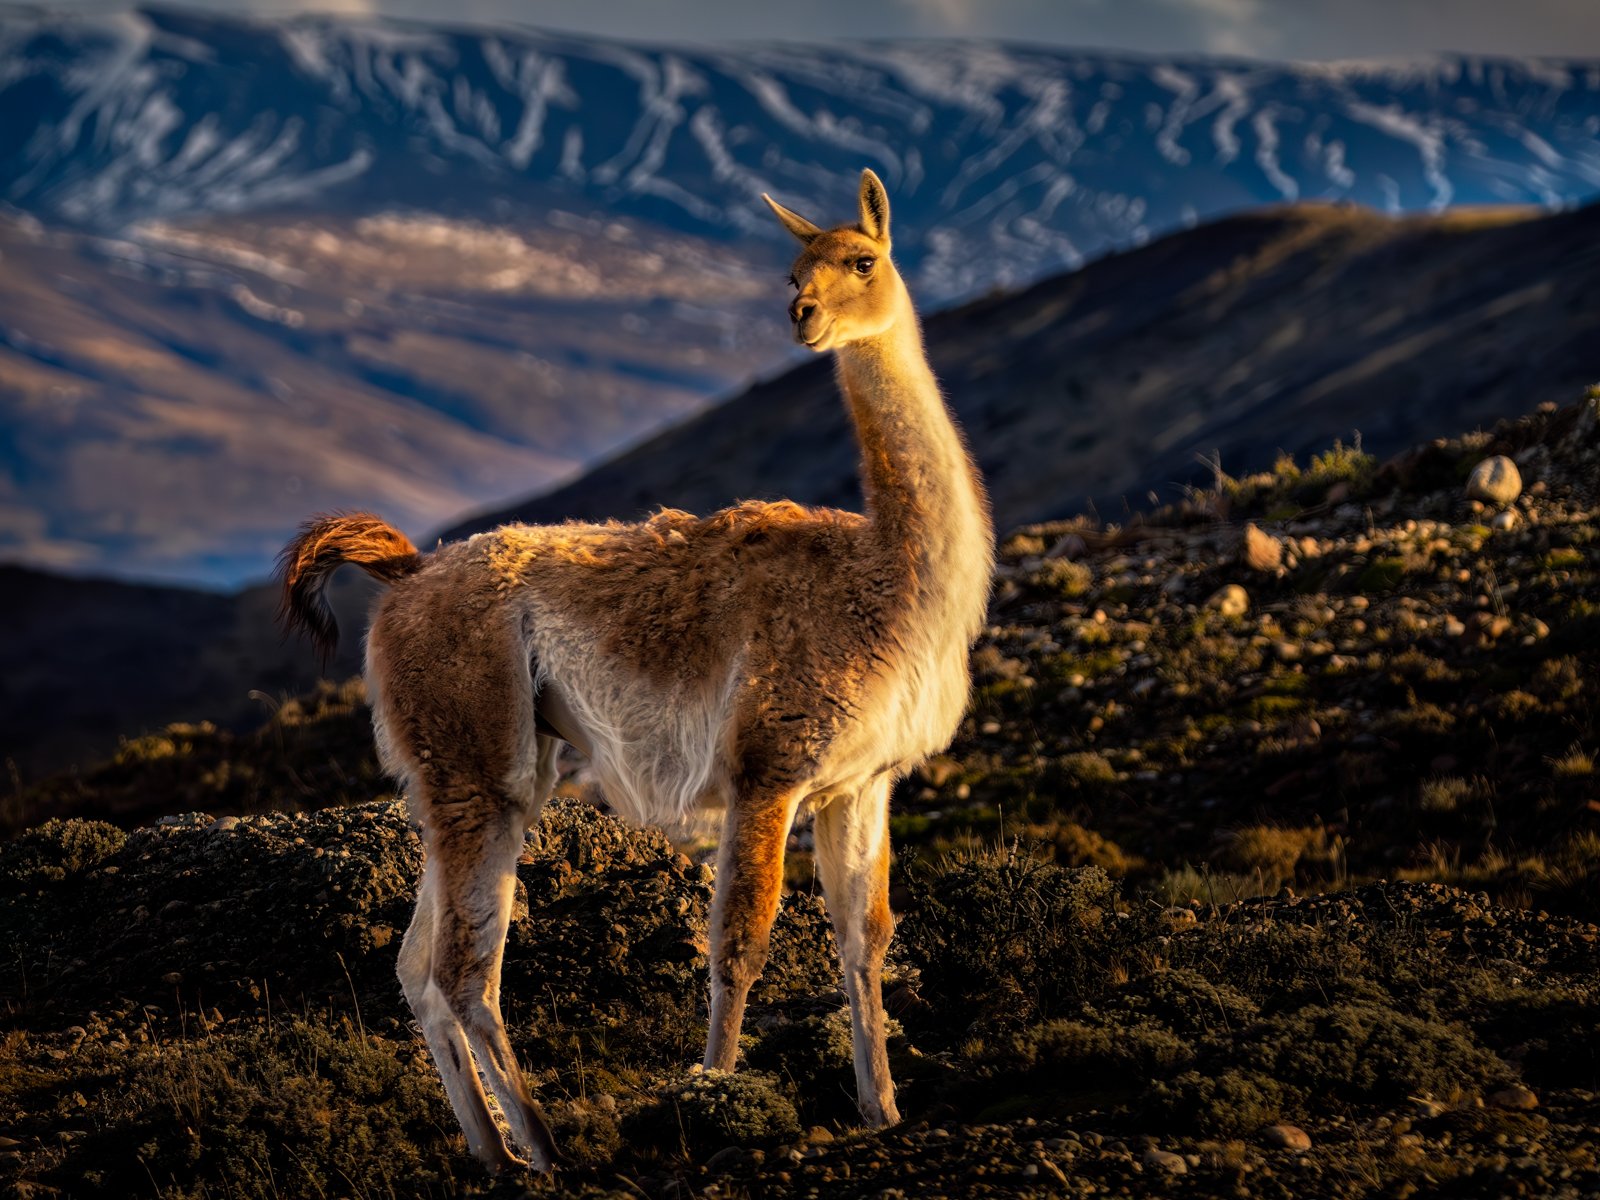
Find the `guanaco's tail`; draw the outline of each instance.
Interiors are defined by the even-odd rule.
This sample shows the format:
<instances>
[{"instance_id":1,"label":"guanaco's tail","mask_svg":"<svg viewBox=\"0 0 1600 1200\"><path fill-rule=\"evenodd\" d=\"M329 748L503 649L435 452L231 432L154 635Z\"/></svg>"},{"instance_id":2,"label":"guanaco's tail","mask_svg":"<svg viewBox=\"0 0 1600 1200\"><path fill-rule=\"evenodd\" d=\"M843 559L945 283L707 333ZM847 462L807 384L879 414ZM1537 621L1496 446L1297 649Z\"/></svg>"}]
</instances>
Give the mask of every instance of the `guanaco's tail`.
<instances>
[{"instance_id":1,"label":"guanaco's tail","mask_svg":"<svg viewBox=\"0 0 1600 1200\"><path fill-rule=\"evenodd\" d=\"M337 645L338 631L334 614L324 595L329 576L343 563L353 563L375 578L392 583L415 572L422 565L422 557L404 533L369 513L323 514L309 520L278 557L278 574L282 587L278 618L286 631L309 635L326 665Z\"/></svg>"}]
</instances>

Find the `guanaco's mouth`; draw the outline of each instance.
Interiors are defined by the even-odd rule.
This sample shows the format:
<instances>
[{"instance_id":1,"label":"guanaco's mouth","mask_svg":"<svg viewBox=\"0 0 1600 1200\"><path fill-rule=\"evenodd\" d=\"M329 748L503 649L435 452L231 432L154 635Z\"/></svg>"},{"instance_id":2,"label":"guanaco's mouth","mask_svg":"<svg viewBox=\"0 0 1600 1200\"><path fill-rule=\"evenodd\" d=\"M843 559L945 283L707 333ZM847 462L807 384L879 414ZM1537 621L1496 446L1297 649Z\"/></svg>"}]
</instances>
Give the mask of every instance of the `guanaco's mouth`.
<instances>
[{"instance_id":1,"label":"guanaco's mouth","mask_svg":"<svg viewBox=\"0 0 1600 1200\"><path fill-rule=\"evenodd\" d=\"M814 350L826 349L824 344L831 333L833 322L829 322L809 336L797 325L795 332L796 341Z\"/></svg>"}]
</instances>

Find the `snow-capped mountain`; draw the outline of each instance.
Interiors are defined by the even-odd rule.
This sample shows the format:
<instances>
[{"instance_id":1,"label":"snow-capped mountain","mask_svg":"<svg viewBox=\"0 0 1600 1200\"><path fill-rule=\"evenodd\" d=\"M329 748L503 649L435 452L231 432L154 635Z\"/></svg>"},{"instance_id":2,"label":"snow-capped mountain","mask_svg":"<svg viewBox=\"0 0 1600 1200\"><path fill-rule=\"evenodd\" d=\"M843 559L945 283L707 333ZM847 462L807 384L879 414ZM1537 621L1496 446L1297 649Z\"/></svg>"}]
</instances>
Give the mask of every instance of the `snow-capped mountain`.
<instances>
[{"instance_id":1,"label":"snow-capped mountain","mask_svg":"<svg viewBox=\"0 0 1600 1200\"><path fill-rule=\"evenodd\" d=\"M824 213L843 212L861 165L873 165L889 185L905 235L899 246L929 299L946 299L1032 278L1220 212L1272 201L1339 198L1397 211L1470 203L1562 204L1600 193L1600 63L1466 58L1276 66L1229 60L1172 60L970 43L869 44L691 49L317 17L265 23L158 10L90 19L14 10L0 19L0 199L38 217L100 227L200 215L304 209L345 213L404 208L488 221L536 219L552 209L613 213L727 240L778 237L756 198L764 190Z\"/></svg>"},{"instance_id":2,"label":"snow-capped mountain","mask_svg":"<svg viewBox=\"0 0 1600 1200\"><path fill-rule=\"evenodd\" d=\"M892 191L898 259L924 309L1025 283L1234 210L1289 200L1348 200L1383 210L1427 210L1468 203L1563 205L1600 194L1600 63L1473 59L1282 66L1216 59L1169 60L964 42L689 48L327 17L256 21L167 10L87 17L0 8L0 561L227 587L264 574L288 529L316 509L375 506L416 535L552 488L790 360L783 277L792 245L758 200L764 190L825 222L850 216L860 167L874 166ZM1115 403L1088 416L1118 421Z\"/></svg>"}]
</instances>

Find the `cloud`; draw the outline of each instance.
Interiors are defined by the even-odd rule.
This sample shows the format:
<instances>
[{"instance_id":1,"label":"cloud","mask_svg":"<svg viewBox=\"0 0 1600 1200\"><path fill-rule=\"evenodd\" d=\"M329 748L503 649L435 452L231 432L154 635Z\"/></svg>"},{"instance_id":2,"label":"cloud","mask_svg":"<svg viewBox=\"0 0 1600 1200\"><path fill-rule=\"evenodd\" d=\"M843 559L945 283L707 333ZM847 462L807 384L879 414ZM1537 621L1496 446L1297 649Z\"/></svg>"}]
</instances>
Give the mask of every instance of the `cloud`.
<instances>
[{"instance_id":1,"label":"cloud","mask_svg":"<svg viewBox=\"0 0 1600 1200\"><path fill-rule=\"evenodd\" d=\"M914 13L918 17L945 33L961 34L982 33L979 19L983 6L970 0L897 0L898 4Z\"/></svg>"},{"instance_id":2,"label":"cloud","mask_svg":"<svg viewBox=\"0 0 1600 1200\"><path fill-rule=\"evenodd\" d=\"M1318 59L1410 55L1452 51L1515 55L1600 56L1600 3L1595 0L1289 0L903 0L876 4L866 0L806 0L806 4L753 4L746 0L537 0L454 0L446 7L433 0L183 0L194 7L260 15L321 11L473 24L517 23L605 36L694 43L754 39L825 41L834 39L955 36L1158 53L1205 52L1266 58ZM131 7L137 0L45 0L52 8L101 12Z\"/></svg>"},{"instance_id":3,"label":"cloud","mask_svg":"<svg viewBox=\"0 0 1600 1200\"><path fill-rule=\"evenodd\" d=\"M1169 17L1188 27L1185 40L1196 49L1219 55L1263 57L1273 57L1283 52L1282 36L1268 14L1268 6L1261 0L1157 0L1158 7L1167 9Z\"/></svg>"}]
</instances>

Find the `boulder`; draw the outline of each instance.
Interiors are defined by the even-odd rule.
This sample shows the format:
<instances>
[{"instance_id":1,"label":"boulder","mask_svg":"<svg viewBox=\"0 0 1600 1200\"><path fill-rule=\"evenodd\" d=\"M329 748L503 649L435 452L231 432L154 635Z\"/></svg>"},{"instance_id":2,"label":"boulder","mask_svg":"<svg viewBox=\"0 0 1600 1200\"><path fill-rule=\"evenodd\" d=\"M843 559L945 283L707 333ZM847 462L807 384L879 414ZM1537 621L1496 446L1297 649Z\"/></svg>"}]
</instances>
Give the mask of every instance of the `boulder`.
<instances>
[{"instance_id":1,"label":"boulder","mask_svg":"<svg viewBox=\"0 0 1600 1200\"><path fill-rule=\"evenodd\" d=\"M1249 596L1245 589L1237 584L1228 584L1213 594L1207 601L1207 607L1229 617L1242 617L1249 611Z\"/></svg>"},{"instance_id":2,"label":"boulder","mask_svg":"<svg viewBox=\"0 0 1600 1200\"><path fill-rule=\"evenodd\" d=\"M1245 565L1254 571L1263 572L1276 572L1283 563L1284 545L1279 539L1263 531L1252 522L1245 527L1241 557Z\"/></svg>"},{"instance_id":3,"label":"boulder","mask_svg":"<svg viewBox=\"0 0 1600 1200\"><path fill-rule=\"evenodd\" d=\"M1502 508L1509 507L1522 493L1522 480L1518 467L1509 457L1498 455L1479 462L1469 476L1466 486L1467 499L1477 500Z\"/></svg>"}]
</instances>

